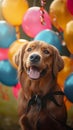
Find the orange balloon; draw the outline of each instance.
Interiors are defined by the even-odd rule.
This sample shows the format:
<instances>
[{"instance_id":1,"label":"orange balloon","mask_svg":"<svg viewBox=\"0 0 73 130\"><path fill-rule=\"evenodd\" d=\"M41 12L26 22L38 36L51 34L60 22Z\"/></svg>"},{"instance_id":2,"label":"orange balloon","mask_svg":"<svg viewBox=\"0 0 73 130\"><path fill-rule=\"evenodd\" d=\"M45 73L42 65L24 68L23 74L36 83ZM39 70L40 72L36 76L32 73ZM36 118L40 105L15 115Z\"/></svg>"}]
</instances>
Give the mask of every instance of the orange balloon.
<instances>
[{"instance_id":1,"label":"orange balloon","mask_svg":"<svg viewBox=\"0 0 73 130\"><path fill-rule=\"evenodd\" d=\"M70 58L66 56L62 56L62 57L64 61L64 67L58 74L57 81L62 90L64 89L64 83L69 74L73 71L72 64L73 64L71 59Z\"/></svg>"},{"instance_id":2,"label":"orange balloon","mask_svg":"<svg viewBox=\"0 0 73 130\"><path fill-rule=\"evenodd\" d=\"M8 56L9 60L13 67L17 69L17 67L15 63L13 62L13 58L14 54L18 51L18 49L24 45L24 44L28 41L23 39L19 39L17 40L11 44L11 46L9 48Z\"/></svg>"},{"instance_id":3,"label":"orange balloon","mask_svg":"<svg viewBox=\"0 0 73 130\"><path fill-rule=\"evenodd\" d=\"M68 22L65 29L64 34L64 39L66 43L67 47L71 54L72 53L73 55L73 20L69 22Z\"/></svg>"},{"instance_id":4,"label":"orange balloon","mask_svg":"<svg viewBox=\"0 0 73 130\"><path fill-rule=\"evenodd\" d=\"M28 4L27 0L3 0L2 7L2 12L5 19L11 24L15 26L17 26L21 25L24 14L28 8Z\"/></svg>"},{"instance_id":5,"label":"orange balloon","mask_svg":"<svg viewBox=\"0 0 73 130\"><path fill-rule=\"evenodd\" d=\"M50 6L50 10L49 10L52 23L57 29L62 30L60 29L64 30L66 26L67 22L70 22L68 21L72 20L73 17L72 16L69 12L66 6L66 0L54 0Z\"/></svg>"},{"instance_id":6,"label":"orange balloon","mask_svg":"<svg viewBox=\"0 0 73 130\"><path fill-rule=\"evenodd\" d=\"M73 103L72 103L65 97L64 101L66 106L66 109L69 110L73 104Z\"/></svg>"}]
</instances>

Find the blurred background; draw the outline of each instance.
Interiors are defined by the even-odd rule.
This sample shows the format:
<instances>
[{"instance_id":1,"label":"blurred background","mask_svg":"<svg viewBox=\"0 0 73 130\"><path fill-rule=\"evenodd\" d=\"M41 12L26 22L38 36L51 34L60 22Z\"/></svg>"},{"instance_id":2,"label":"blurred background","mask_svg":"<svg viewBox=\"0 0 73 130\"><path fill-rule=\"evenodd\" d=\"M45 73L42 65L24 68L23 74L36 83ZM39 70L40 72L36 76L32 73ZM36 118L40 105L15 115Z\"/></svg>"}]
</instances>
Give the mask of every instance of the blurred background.
<instances>
[{"instance_id":1,"label":"blurred background","mask_svg":"<svg viewBox=\"0 0 73 130\"><path fill-rule=\"evenodd\" d=\"M14 63L13 61L13 57L17 50L28 40L28 41L35 40L42 40L48 43L49 44L54 45L59 51L64 61L64 67L62 71L58 73L57 81L60 87L65 94L64 102L65 102L67 110L68 116L67 124L73 127L73 0L0 0L0 130L20 130L20 128L18 120L18 108L17 110L18 104L18 93L21 86L17 78L17 67Z\"/></svg>"}]
</instances>

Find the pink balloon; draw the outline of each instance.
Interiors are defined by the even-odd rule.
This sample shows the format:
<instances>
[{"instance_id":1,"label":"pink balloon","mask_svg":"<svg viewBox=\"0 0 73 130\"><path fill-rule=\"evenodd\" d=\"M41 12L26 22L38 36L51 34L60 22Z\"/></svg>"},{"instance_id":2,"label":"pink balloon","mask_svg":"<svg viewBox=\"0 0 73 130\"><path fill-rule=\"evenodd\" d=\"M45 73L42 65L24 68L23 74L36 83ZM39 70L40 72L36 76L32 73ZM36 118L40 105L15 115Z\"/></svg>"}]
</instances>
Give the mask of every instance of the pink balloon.
<instances>
[{"instance_id":1,"label":"pink balloon","mask_svg":"<svg viewBox=\"0 0 73 130\"><path fill-rule=\"evenodd\" d=\"M21 87L20 83L17 84L17 85L12 88L13 94L16 99L18 98L18 94Z\"/></svg>"},{"instance_id":2,"label":"pink balloon","mask_svg":"<svg viewBox=\"0 0 73 130\"><path fill-rule=\"evenodd\" d=\"M0 48L0 61L3 60L7 60L8 58L8 49L4 48Z\"/></svg>"},{"instance_id":3,"label":"pink balloon","mask_svg":"<svg viewBox=\"0 0 73 130\"><path fill-rule=\"evenodd\" d=\"M51 23L49 15L45 9L44 11L44 15L43 13L44 18L43 18L45 22L45 24L42 24L40 18L42 14L41 13L40 7L32 7L30 8L29 8L23 18L22 25L23 31L29 36L33 38L41 31L47 29L51 29L52 25L51 27Z\"/></svg>"},{"instance_id":4,"label":"pink balloon","mask_svg":"<svg viewBox=\"0 0 73 130\"><path fill-rule=\"evenodd\" d=\"M73 15L73 0L67 0L67 7L70 13Z\"/></svg>"}]
</instances>

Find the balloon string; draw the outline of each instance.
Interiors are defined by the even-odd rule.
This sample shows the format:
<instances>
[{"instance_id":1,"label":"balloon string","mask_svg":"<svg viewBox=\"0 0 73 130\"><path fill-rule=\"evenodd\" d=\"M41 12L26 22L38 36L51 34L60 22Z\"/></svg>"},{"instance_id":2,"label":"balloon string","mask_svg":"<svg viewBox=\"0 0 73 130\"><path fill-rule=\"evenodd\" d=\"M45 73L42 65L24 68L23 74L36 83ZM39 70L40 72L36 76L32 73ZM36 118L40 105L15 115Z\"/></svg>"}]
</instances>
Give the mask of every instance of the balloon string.
<instances>
[{"instance_id":1,"label":"balloon string","mask_svg":"<svg viewBox=\"0 0 73 130\"><path fill-rule=\"evenodd\" d=\"M0 0L0 9L1 7L0 12L0 20L3 20L2 13L2 7L1 9L2 0Z\"/></svg>"},{"instance_id":2,"label":"balloon string","mask_svg":"<svg viewBox=\"0 0 73 130\"><path fill-rule=\"evenodd\" d=\"M36 5L37 0L34 0L33 2L33 6L37 6Z\"/></svg>"},{"instance_id":3,"label":"balloon string","mask_svg":"<svg viewBox=\"0 0 73 130\"><path fill-rule=\"evenodd\" d=\"M15 27L16 31L16 35L17 39L20 39L20 31L19 26L17 26Z\"/></svg>"},{"instance_id":4,"label":"balloon string","mask_svg":"<svg viewBox=\"0 0 73 130\"><path fill-rule=\"evenodd\" d=\"M45 25L46 23L44 19L44 7L46 3L46 0L41 0L41 5L40 9L41 17L40 15L41 24Z\"/></svg>"}]
</instances>

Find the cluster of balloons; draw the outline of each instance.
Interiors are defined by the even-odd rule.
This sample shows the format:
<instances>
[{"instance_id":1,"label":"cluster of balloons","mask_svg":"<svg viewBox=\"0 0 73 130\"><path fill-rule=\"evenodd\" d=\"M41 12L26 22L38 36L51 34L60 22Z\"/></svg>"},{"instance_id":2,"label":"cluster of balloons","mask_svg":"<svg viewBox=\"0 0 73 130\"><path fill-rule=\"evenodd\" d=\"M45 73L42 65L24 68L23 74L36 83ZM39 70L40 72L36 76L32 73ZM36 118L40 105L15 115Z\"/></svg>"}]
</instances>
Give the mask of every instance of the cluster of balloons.
<instances>
[{"instance_id":1,"label":"cluster of balloons","mask_svg":"<svg viewBox=\"0 0 73 130\"><path fill-rule=\"evenodd\" d=\"M49 11L51 19L51 20L53 24L58 30L62 29L63 31L65 28L67 23L71 20L72 20L72 16L68 10L67 5L67 0L55 0L51 3ZM69 0L69 1L70 1L71 0Z\"/></svg>"},{"instance_id":2,"label":"cluster of balloons","mask_svg":"<svg viewBox=\"0 0 73 130\"><path fill-rule=\"evenodd\" d=\"M70 53L70 56L68 57L65 55L62 56L62 57L64 61L64 68L60 73L59 71L58 77L57 79L58 83L63 90L64 90L65 94L72 103L73 101L73 80L72 82L73 78L73 39L72 41L73 37L73 28L72 30L73 26L73 1L71 0L54 0L51 4L49 9L49 13L51 20L51 21L53 25L58 31L63 33L63 42L67 48Z\"/></svg>"},{"instance_id":3,"label":"cluster of balloons","mask_svg":"<svg viewBox=\"0 0 73 130\"><path fill-rule=\"evenodd\" d=\"M71 54L73 54L73 41L72 43L73 32L72 27L73 29L73 1L71 0L55 0L51 3L50 7L50 11L49 9L50 16L52 23L59 31L63 31L64 35L64 39L67 47Z\"/></svg>"},{"instance_id":4,"label":"cluster of balloons","mask_svg":"<svg viewBox=\"0 0 73 130\"><path fill-rule=\"evenodd\" d=\"M17 77L17 73L14 67L13 68L9 61L8 58L8 54L9 46L10 46L12 42L16 40L16 33L15 28L11 26L5 21L0 21L0 82L6 85L10 86L15 85L18 81L16 77Z\"/></svg>"},{"instance_id":5,"label":"cluster of balloons","mask_svg":"<svg viewBox=\"0 0 73 130\"><path fill-rule=\"evenodd\" d=\"M0 21L1 19L0 24L0 82L8 86L15 86L18 82L17 75L17 71L15 67L14 65L13 67L11 60L12 60L12 56L15 52L18 47L16 46L20 46L18 41L15 40L17 40L16 31L14 27L20 26L22 23L23 15L24 15L26 11L29 7L27 0L15 0L17 1L9 0L2 0L4 1L0 1ZM14 47L9 46L15 41L16 42L17 42L17 45L15 45L14 46ZM6 20L2 20L3 17Z\"/></svg>"}]
</instances>

